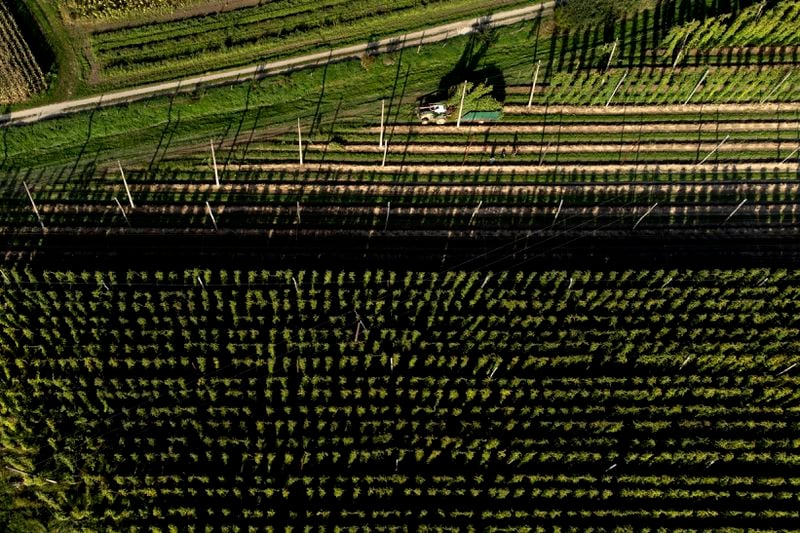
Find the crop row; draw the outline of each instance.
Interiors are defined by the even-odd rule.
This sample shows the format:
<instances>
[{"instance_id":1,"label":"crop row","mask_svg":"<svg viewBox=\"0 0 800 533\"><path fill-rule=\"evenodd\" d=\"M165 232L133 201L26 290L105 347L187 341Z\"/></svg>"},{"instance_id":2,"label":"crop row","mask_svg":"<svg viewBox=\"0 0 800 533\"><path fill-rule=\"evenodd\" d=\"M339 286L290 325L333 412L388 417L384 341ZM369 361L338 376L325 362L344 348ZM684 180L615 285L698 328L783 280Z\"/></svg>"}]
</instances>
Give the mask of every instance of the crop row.
<instances>
[{"instance_id":1,"label":"crop row","mask_svg":"<svg viewBox=\"0 0 800 533\"><path fill-rule=\"evenodd\" d=\"M744 9L733 18L709 19L705 21L694 21L682 27L675 27L664 40L664 46L676 52L683 46L688 49L727 46L744 46L773 45L777 47L800 44L794 29L800 16L800 9L795 1L780 1L769 4L755 3Z\"/></svg>"}]
</instances>

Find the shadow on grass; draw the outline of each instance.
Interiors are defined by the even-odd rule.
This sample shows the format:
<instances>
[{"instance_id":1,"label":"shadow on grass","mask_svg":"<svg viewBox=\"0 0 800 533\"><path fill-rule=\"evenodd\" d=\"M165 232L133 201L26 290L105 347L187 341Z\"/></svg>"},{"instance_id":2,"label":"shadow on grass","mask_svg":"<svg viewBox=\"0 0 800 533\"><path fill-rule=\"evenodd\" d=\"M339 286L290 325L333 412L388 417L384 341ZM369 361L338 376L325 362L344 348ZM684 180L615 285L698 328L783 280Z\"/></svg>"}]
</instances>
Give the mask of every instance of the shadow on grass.
<instances>
[{"instance_id":1,"label":"shadow on grass","mask_svg":"<svg viewBox=\"0 0 800 533\"><path fill-rule=\"evenodd\" d=\"M435 98L444 100L452 96L459 85L466 81L474 83L485 83L492 86L492 97L501 103L505 101L506 93L506 83L502 70L495 65L482 63L488 50L497 40L496 32L491 26L491 17L484 17L475 32L471 34L458 61L448 73L441 78Z\"/></svg>"},{"instance_id":2,"label":"shadow on grass","mask_svg":"<svg viewBox=\"0 0 800 533\"><path fill-rule=\"evenodd\" d=\"M86 150L91 139L94 118L96 113L100 106L99 102L95 107L93 107L89 115L87 130L87 134L86 139L82 145L74 164L70 172L70 177L75 173Z\"/></svg>"}]
</instances>

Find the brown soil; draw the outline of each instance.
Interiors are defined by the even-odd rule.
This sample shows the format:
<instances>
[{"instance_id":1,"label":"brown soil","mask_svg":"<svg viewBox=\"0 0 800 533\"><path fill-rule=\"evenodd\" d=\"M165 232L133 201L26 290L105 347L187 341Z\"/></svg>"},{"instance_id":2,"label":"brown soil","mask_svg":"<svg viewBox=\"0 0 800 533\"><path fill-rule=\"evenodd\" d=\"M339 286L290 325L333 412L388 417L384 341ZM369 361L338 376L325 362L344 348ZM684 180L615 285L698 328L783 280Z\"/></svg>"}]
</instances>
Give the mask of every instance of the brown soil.
<instances>
[{"instance_id":1,"label":"brown soil","mask_svg":"<svg viewBox=\"0 0 800 533\"><path fill-rule=\"evenodd\" d=\"M706 194L724 192L772 194L800 194L800 183L767 183L753 182L731 183L621 183L605 184L601 183L521 184L498 185L462 183L414 185L365 183L361 184L341 184L303 183L257 184L230 182L219 185L182 183L131 185L132 193L162 192L179 193L208 193L212 192L266 195L290 195L311 194L330 196L349 194L385 196L390 195L437 196L501 196L512 197L520 195L531 197L542 195L563 195L580 190L592 194L602 194L617 195L632 192L636 194L653 193L692 194ZM71 204L81 208L84 204Z\"/></svg>"},{"instance_id":2,"label":"brown soil","mask_svg":"<svg viewBox=\"0 0 800 533\"><path fill-rule=\"evenodd\" d=\"M694 123L636 123L596 124L550 124L546 125L536 124L518 124L506 123L475 125L465 125L459 128L454 125L414 125L402 124L391 126L393 133L434 134L483 134L491 132L498 133L534 133L538 134L577 133L601 133L618 134L624 132L662 133L667 132L720 132L718 133L765 131L796 131L800 126L800 122L794 121L743 122L719 123L710 121ZM369 132L379 132L380 126L365 128Z\"/></svg>"},{"instance_id":3,"label":"brown soil","mask_svg":"<svg viewBox=\"0 0 800 533\"><path fill-rule=\"evenodd\" d=\"M628 105L596 106L554 105L547 106L537 105L529 107L522 105L512 105L504 107L504 113L522 115L555 115L559 114L582 115L593 115L626 114L633 117L639 114L706 114L710 115L718 113L775 113L800 111L800 102L792 102L790 103L744 103L668 105Z\"/></svg>"},{"instance_id":4,"label":"brown soil","mask_svg":"<svg viewBox=\"0 0 800 533\"><path fill-rule=\"evenodd\" d=\"M309 163L302 166L296 163L269 163L265 164L229 164L227 168L231 171L253 171L276 172L284 171L303 172L367 172L393 174L425 174L438 175L461 174L495 174L518 175L552 173L556 171L563 173L604 173L629 172L644 173L683 172L689 175L701 168L705 171L722 173L735 172L796 172L798 168L796 163L750 164L729 164L719 165L708 163L703 165L671 164L654 165L650 164L597 164L519 165L497 164L473 165L426 165L420 164L406 165L388 164L382 167L380 163L370 164Z\"/></svg>"},{"instance_id":5,"label":"brown soil","mask_svg":"<svg viewBox=\"0 0 800 533\"><path fill-rule=\"evenodd\" d=\"M638 144L629 143L579 144L568 143L558 145L557 149L558 153L601 153L618 152L621 148L628 152L698 152L709 152L715 148L720 152L761 151L775 151L781 146L790 146L792 143L764 142L727 142L718 147L718 142L706 142L664 143L655 142ZM506 156L511 157L515 154L540 154L543 148L541 144L475 144L471 145L455 144L431 144L413 143L393 146L389 144L388 153L418 153L469 154L494 154L497 158L505 150ZM373 144L351 144L342 148L345 153L371 153L382 154L384 150ZM326 151L327 146L323 144L308 145L308 149L318 151ZM552 147L550 151L555 152L557 147ZM639 131L635 126L632 131Z\"/></svg>"}]
</instances>

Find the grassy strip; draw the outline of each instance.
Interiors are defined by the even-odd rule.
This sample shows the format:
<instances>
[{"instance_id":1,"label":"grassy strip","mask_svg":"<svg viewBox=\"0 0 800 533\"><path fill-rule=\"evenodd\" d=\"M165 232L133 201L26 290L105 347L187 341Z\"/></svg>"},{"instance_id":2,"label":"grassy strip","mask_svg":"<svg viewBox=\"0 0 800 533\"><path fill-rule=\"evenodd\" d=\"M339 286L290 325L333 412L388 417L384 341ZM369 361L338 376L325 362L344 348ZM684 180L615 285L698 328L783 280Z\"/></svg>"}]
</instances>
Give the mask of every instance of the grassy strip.
<instances>
[{"instance_id":1,"label":"grassy strip","mask_svg":"<svg viewBox=\"0 0 800 533\"><path fill-rule=\"evenodd\" d=\"M137 156L147 159L158 158L175 146L195 142L207 143L210 137L233 139L242 142L269 129L293 122L300 117L306 132L319 130L320 124L355 115L362 119L377 122L380 112L379 99L386 98L389 105L389 117L394 120L401 99L413 101L415 95L436 90L441 79L449 75L461 79L472 74L477 75L490 66L493 72L504 72L507 83L517 83L530 76L530 58L514 52L532 47L535 37L523 30L530 25L497 29L492 44L477 42L476 37L460 37L443 43L422 47L418 54L413 48L381 56L366 71L358 61L346 61L247 84L201 90L194 94L159 97L122 106L98 109L30 125L5 129L0 134L0 168L70 164L76 169L85 164L99 164L110 159L122 159ZM469 66L454 74L453 66L467 62Z\"/></svg>"}]
</instances>

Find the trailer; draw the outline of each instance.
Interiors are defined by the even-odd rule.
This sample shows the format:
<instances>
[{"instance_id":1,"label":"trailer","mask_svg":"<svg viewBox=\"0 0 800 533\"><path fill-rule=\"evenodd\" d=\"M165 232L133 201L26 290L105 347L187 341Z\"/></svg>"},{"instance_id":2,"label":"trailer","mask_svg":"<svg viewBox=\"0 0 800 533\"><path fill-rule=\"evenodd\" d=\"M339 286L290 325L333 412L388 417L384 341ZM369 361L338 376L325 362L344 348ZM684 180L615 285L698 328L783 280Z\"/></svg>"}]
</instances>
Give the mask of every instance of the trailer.
<instances>
[{"instance_id":1,"label":"trailer","mask_svg":"<svg viewBox=\"0 0 800 533\"><path fill-rule=\"evenodd\" d=\"M449 107L443 102L420 105L417 109L417 116L422 124L436 123L440 125L457 119L457 109L452 106ZM461 122L484 124L484 122L496 121L503 115L500 109L495 111L468 111L461 116Z\"/></svg>"}]
</instances>

